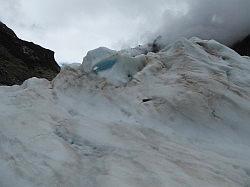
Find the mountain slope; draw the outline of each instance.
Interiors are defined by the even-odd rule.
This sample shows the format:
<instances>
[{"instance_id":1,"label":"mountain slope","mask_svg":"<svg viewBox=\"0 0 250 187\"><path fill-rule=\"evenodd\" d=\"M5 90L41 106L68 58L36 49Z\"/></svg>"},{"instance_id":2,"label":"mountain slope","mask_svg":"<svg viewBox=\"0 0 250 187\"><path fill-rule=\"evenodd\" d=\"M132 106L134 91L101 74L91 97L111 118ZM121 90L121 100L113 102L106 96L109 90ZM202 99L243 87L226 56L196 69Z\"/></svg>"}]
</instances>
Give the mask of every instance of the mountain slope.
<instances>
[{"instance_id":1,"label":"mountain slope","mask_svg":"<svg viewBox=\"0 0 250 187\"><path fill-rule=\"evenodd\" d=\"M85 186L92 187L105 186L138 187L192 186L245 187L250 185L250 85L250 58L242 57L230 49L214 41L205 41L195 38L189 40L182 39L169 46L160 52L134 57L120 52L112 53L110 57L106 56L108 50L91 52L92 58L86 57L84 63L88 64L86 73L84 64L80 67L65 67L55 79L51 82L44 79L30 79L20 86L6 87L0 87L0 114L2 123L0 127L0 186ZM89 71L99 63L105 63L113 58L112 66L97 72ZM131 67L136 67L136 73Z\"/></svg>"},{"instance_id":2,"label":"mountain slope","mask_svg":"<svg viewBox=\"0 0 250 187\"><path fill-rule=\"evenodd\" d=\"M59 65L56 62L54 58L54 52L43 48L33 43L24 41L18 38L14 32L1 22L0 23L0 85L7 85L22 84L26 80L32 77L45 78L51 80L59 73L60 69Z\"/></svg>"}]
</instances>

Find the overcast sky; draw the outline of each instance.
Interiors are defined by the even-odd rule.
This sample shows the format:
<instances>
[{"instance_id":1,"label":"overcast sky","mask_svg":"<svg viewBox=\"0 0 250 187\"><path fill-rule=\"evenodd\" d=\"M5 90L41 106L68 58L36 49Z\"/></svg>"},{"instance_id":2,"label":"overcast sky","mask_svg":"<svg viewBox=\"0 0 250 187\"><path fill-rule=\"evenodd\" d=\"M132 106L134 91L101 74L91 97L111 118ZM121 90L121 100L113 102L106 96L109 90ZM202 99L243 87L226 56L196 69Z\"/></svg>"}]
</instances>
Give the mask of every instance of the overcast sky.
<instances>
[{"instance_id":1,"label":"overcast sky","mask_svg":"<svg viewBox=\"0 0 250 187\"><path fill-rule=\"evenodd\" d=\"M220 42L229 43L250 33L250 0L147 0L0 0L0 20L13 29L20 38L27 40L32 41L56 52L56 58L58 62L81 62L87 51L102 46L118 49L125 47L132 46L148 41L159 35L163 36L164 42L170 42L181 36L199 36L203 38L214 38Z\"/></svg>"}]
</instances>

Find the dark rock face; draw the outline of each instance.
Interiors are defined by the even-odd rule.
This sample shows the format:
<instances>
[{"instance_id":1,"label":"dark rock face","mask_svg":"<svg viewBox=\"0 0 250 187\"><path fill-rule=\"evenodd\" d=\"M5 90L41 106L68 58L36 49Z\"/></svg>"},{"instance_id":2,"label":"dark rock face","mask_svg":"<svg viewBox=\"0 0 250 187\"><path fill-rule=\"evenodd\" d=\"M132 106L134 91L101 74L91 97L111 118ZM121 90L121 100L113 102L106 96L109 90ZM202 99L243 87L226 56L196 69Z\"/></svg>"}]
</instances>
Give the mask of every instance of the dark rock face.
<instances>
[{"instance_id":1,"label":"dark rock face","mask_svg":"<svg viewBox=\"0 0 250 187\"><path fill-rule=\"evenodd\" d=\"M241 41L240 41L236 43L232 46L232 49L239 53L240 55L245 56L250 56L250 36L249 34L246 38Z\"/></svg>"},{"instance_id":2,"label":"dark rock face","mask_svg":"<svg viewBox=\"0 0 250 187\"><path fill-rule=\"evenodd\" d=\"M50 50L41 47L31 42L24 41L18 38L15 33L4 24L0 21L0 85L8 85L21 84L27 79L32 77L45 78L51 80L58 74L60 70L60 66L56 62L54 58L54 52Z\"/></svg>"}]
</instances>

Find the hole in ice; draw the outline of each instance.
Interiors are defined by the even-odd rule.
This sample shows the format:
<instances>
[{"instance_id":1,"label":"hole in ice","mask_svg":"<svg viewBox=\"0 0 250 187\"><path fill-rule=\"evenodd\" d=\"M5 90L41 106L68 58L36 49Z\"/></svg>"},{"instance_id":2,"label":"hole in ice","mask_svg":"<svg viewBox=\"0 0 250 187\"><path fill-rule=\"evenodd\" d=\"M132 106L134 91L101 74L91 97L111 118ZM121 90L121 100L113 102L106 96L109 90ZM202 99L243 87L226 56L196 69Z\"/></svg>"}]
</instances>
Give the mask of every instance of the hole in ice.
<instances>
[{"instance_id":1,"label":"hole in ice","mask_svg":"<svg viewBox=\"0 0 250 187\"><path fill-rule=\"evenodd\" d=\"M150 98L146 99L143 99L142 102L145 103L153 100Z\"/></svg>"},{"instance_id":2,"label":"hole in ice","mask_svg":"<svg viewBox=\"0 0 250 187\"><path fill-rule=\"evenodd\" d=\"M230 59L230 58L226 56L222 56L222 60L224 60L225 61Z\"/></svg>"},{"instance_id":3,"label":"hole in ice","mask_svg":"<svg viewBox=\"0 0 250 187\"><path fill-rule=\"evenodd\" d=\"M112 68L117 61L114 59L110 60L105 60L100 62L95 65L92 69L95 73L99 73L98 72L106 70Z\"/></svg>"}]
</instances>

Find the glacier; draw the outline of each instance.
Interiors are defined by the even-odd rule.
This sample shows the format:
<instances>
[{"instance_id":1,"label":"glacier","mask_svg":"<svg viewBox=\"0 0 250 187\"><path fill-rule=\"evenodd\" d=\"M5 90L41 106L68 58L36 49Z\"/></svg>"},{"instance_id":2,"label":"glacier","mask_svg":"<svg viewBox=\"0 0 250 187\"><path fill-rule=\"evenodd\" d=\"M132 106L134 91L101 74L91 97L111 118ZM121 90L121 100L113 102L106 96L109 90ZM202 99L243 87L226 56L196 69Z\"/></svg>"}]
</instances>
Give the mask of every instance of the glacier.
<instances>
[{"instance_id":1,"label":"glacier","mask_svg":"<svg viewBox=\"0 0 250 187\"><path fill-rule=\"evenodd\" d=\"M52 81L42 79L32 78L26 81L20 86L0 86L0 186L7 187L19 186L24 187L42 186L57 187L119 187L163 187L170 186L181 187L185 186L189 187L250 187L250 58L242 56L223 45L213 40L202 40L198 38L186 39L182 38L158 52L154 53L145 48L130 50L114 51L103 47L89 52L81 65L65 66L57 77ZM95 67L101 67L111 60L115 61L100 71L95 72Z\"/></svg>"}]
</instances>

